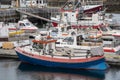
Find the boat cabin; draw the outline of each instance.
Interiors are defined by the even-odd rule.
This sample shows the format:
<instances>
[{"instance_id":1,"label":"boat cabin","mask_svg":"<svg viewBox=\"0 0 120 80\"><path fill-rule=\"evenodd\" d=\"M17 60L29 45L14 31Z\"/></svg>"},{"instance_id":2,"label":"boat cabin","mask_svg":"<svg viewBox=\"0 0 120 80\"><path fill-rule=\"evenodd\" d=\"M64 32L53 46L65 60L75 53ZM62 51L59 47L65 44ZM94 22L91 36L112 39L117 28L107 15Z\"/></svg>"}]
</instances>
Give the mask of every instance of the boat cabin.
<instances>
[{"instance_id":1,"label":"boat cabin","mask_svg":"<svg viewBox=\"0 0 120 80\"><path fill-rule=\"evenodd\" d=\"M89 39L88 34L85 38L84 35L79 35L75 36L77 35L71 35L73 36L68 36L63 39L60 40L60 39L57 40L56 45L60 45L63 46L61 45L68 46L94 46L92 45L97 46L102 44L102 39L100 38L90 38Z\"/></svg>"},{"instance_id":2,"label":"boat cabin","mask_svg":"<svg viewBox=\"0 0 120 80\"><path fill-rule=\"evenodd\" d=\"M32 48L33 46L34 50L36 50L40 52L42 54L51 54L52 56L52 52L53 54L56 50L55 49L55 44L56 40L50 38L50 36L45 37L47 38L43 37L37 36L36 37L32 42L33 42Z\"/></svg>"},{"instance_id":3,"label":"boat cabin","mask_svg":"<svg viewBox=\"0 0 120 80\"><path fill-rule=\"evenodd\" d=\"M119 30L113 30L113 29L108 26L110 25L105 26L107 25L99 25L101 26L93 27L94 28L95 28L103 34L103 36L109 36L120 37L120 33Z\"/></svg>"},{"instance_id":4,"label":"boat cabin","mask_svg":"<svg viewBox=\"0 0 120 80\"><path fill-rule=\"evenodd\" d=\"M24 20L18 21L18 28L30 27L35 26L33 24L26 19Z\"/></svg>"},{"instance_id":5,"label":"boat cabin","mask_svg":"<svg viewBox=\"0 0 120 80\"><path fill-rule=\"evenodd\" d=\"M30 33L35 32L39 29L34 25L27 19L23 19L23 20L18 21L17 25L14 24L14 26L9 28L9 30L13 30L11 29L15 30L17 29L24 30L26 31L24 32L32 32ZM9 26L11 26L10 24Z\"/></svg>"},{"instance_id":6,"label":"boat cabin","mask_svg":"<svg viewBox=\"0 0 120 80\"><path fill-rule=\"evenodd\" d=\"M69 35L74 31L70 25L62 24L58 25L60 26L53 28L55 29L50 30L50 36L58 38L58 37L62 37L60 38L65 37Z\"/></svg>"},{"instance_id":7,"label":"boat cabin","mask_svg":"<svg viewBox=\"0 0 120 80\"><path fill-rule=\"evenodd\" d=\"M119 46L120 42L119 38L112 36L102 36L102 40L103 40L104 47L115 47Z\"/></svg>"}]
</instances>

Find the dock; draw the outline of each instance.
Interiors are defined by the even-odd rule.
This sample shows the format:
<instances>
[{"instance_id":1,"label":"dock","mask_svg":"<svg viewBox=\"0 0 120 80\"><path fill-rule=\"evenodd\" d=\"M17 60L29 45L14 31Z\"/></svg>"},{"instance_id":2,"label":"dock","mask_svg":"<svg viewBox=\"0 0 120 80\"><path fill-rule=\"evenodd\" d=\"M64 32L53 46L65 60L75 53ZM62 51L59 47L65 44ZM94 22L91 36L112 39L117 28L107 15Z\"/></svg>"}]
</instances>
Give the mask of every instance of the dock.
<instances>
[{"instance_id":1,"label":"dock","mask_svg":"<svg viewBox=\"0 0 120 80\"><path fill-rule=\"evenodd\" d=\"M18 57L14 49L0 49L0 58L9 58L14 59L18 59Z\"/></svg>"}]
</instances>

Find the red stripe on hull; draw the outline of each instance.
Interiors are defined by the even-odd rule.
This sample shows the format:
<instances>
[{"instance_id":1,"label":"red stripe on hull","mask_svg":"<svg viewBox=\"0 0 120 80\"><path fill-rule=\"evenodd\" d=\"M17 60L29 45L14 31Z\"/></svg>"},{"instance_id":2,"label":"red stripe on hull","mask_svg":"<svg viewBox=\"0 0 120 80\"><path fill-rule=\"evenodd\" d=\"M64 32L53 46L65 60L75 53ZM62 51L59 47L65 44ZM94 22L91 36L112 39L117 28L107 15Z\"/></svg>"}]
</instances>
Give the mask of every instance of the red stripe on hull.
<instances>
[{"instance_id":1,"label":"red stripe on hull","mask_svg":"<svg viewBox=\"0 0 120 80\"><path fill-rule=\"evenodd\" d=\"M113 49L104 49L104 52L115 52L115 50Z\"/></svg>"},{"instance_id":2,"label":"red stripe on hull","mask_svg":"<svg viewBox=\"0 0 120 80\"><path fill-rule=\"evenodd\" d=\"M120 37L120 35L113 34L113 36Z\"/></svg>"},{"instance_id":3,"label":"red stripe on hull","mask_svg":"<svg viewBox=\"0 0 120 80\"><path fill-rule=\"evenodd\" d=\"M95 12L93 11L98 11L102 9L102 6L99 6L97 7L85 10L84 9L84 13Z\"/></svg>"},{"instance_id":4,"label":"red stripe on hull","mask_svg":"<svg viewBox=\"0 0 120 80\"><path fill-rule=\"evenodd\" d=\"M83 59L69 59L57 58L45 56L44 55L42 56L37 55L33 54L23 51L19 48L17 48L16 51L17 51L24 55L34 58L48 61L55 62L69 63L75 63L82 62L80 63L84 62L88 62L101 59L102 58L104 58L104 56L95 57Z\"/></svg>"},{"instance_id":5,"label":"red stripe on hull","mask_svg":"<svg viewBox=\"0 0 120 80\"><path fill-rule=\"evenodd\" d=\"M9 28L9 30L18 30L15 28Z\"/></svg>"},{"instance_id":6,"label":"red stripe on hull","mask_svg":"<svg viewBox=\"0 0 120 80\"><path fill-rule=\"evenodd\" d=\"M88 13L97 11L101 10L103 6L101 4L100 6L92 8L85 10L84 9L84 13ZM59 11L64 12L72 12L74 10L64 10L63 8ZM75 10L78 11L78 9Z\"/></svg>"}]
</instances>

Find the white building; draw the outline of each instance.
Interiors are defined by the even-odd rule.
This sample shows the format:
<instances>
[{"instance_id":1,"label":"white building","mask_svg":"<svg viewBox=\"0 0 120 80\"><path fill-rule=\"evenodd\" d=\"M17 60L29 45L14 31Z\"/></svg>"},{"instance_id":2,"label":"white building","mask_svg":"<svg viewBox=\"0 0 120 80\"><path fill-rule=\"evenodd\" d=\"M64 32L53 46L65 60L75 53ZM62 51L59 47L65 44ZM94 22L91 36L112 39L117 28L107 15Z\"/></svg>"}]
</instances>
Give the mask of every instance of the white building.
<instances>
[{"instance_id":1,"label":"white building","mask_svg":"<svg viewBox=\"0 0 120 80\"><path fill-rule=\"evenodd\" d=\"M47 5L47 0L12 0L11 3L11 7L46 7Z\"/></svg>"},{"instance_id":2,"label":"white building","mask_svg":"<svg viewBox=\"0 0 120 80\"><path fill-rule=\"evenodd\" d=\"M47 7L47 0L20 0L21 7L26 7L24 6L29 7L40 7L38 8L43 7Z\"/></svg>"}]
</instances>

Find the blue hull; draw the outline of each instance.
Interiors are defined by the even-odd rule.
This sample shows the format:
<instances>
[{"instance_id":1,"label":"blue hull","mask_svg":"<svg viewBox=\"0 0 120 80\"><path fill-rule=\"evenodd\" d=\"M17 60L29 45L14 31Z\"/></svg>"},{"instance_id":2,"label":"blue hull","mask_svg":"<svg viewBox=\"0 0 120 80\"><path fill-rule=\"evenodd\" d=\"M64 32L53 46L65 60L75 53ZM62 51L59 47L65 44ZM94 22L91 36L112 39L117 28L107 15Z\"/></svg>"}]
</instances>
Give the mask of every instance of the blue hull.
<instances>
[{"instance_id":1,"label":"blue hull","mask_svg":"<svg viewBox=\"0 0 120 80\"><path fill-rule=\"evenodd\" d=\"M104 58L103 58L96 60L87 62L73 63L68 63L56 62L52 62L44 60L34 58L24 55L17 51L16 52L20 60L26 62L37 65L41 65L49 67L55 67L66 68L81 69L91 69L104 70L108 68L108 65L106 63Z\"/></svg>"}]
</instances>

